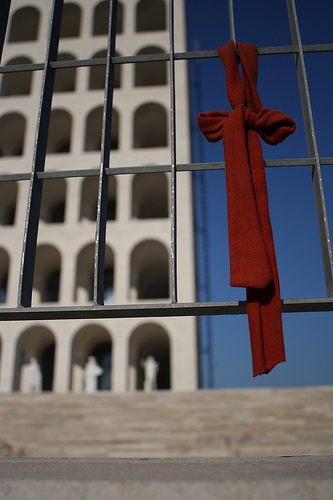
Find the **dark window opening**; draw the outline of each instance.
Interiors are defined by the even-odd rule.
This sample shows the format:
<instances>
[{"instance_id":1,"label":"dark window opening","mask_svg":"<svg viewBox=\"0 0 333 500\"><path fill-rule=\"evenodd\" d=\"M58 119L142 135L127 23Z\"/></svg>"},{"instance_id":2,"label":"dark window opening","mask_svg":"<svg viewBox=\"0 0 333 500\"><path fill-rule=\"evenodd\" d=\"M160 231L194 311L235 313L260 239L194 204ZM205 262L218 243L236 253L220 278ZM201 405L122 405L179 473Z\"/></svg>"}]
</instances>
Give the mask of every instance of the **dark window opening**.
<instances>
[{"instance_id":1,"label":"dark window opening","mask_svg":"<svg viewBox=\"0 0 333 500\"><path fill-rule=\"evenodd\" d=\"M41 356L41 361L42 383L42 391L52 391L53 387L54 362L55 350L55 346L56 345L52 344L44 350Z\"/></svg>"},{"instance_id":2,"label":"dark window opening","mask_svg":"<svg viewBox=\"0 0 333 500\"><path fill-rule=\"evenodd\" d=\"M164 61L154 61L150 62L135 63L135 87L146 86L165 85L167 82L167 63ZM156 47L148 47L139 51L138 55L155 54L163 54L164 51Z\"/></svg>"},{"instance_id":3,"label":"dark window opening","mask_svg":"<svg viewBox=\"0 0 333 500\"><path fill-rule=\"evenodd\" d=\"M36 8L30 7L24 7L15 12L12 17L9 34L9 42L14 42L33 41L37 40L39 23L39 12Z\"/></svg>"},{"instance_id":4,"label":"dark window opening","mask_svg":"<svg viewBox=\"0 0 333 500\"><path fill-rule=\"evenodd\" d=\"M107 1L103 1L97 5L94 12L93 29L93 35L108 35L108 28L109 12L110 0ZM118 1L117 12L117 25L116 30L117 34L123 33L123 8L122 4Z\"/></svg>"},{"instance_id":5,"label":"dark window opening","mask_svg":"<svg viewBox=\"0 0 333 500\"><path fill-rule=\"evenodd\" d=\"M31 91L31 86L32 76L33 72L29 71L24 72L4 73L2 77L1 92L1 96L8 96L29 95ZM5 65L7 66L25 64L30 64L33 62L29 59L24 57L19 57L11 60Z\"/></svg>"},{"instance_id":6,"label":"dark window opening","mask_svg":"<svg viewBox=\"0 0 333 500\"><path fill-rule=\"evenodd\" d=\"M70 3L66 3L63 5L63 9L61 25L60 38L65 38L78 37L80 34L81 10L79 6L75 4Z\"/></svg>"},{"instance_id":7,"label":"dark window opening","mask_svg":"<svg viewBox=\"0 0 333 500\"><path fill-rule=\"evenodd\" d=\"M56 70L54 86L54 92L71 92L75 90L76 72L76 68L60 68ZM66 53L61 53L63 54L58 54L57 61L72 61L76 59L73 55Z\"/></svg>"},{"instance_id":8,"label":"dark window opening","mask_svg":"<svg viewBox=\"0 0 333 500\"><path fill-rule=\"evenodd\" d=\"M18 113L8 113L0 118L0 128L1 132L0 143L0 157L9 156L21 156L23 153L24 137L25 133L26 121L24 117Z\"/></svg>"},{"instance_id":9,"label":"dark window opening","mask_svg":"<svg viewBox=\"0 0 333 500\"><path fill-rule=\"evenodd\" d=\"M48 277L45 283L45 287L43 296L42 300L45 302L54 302L58 301L59 297L59 289L60 275L60 271L56 270Z\"/></svg>"},{"instance_id":10,"label":"dark window opening","mask_svg":"<svg viewBox=\"0 0 333 500\"><path fill-rule=\"evenodd\" d=\"M6 302L7 288L8 274L6 274L6 275L2 277L0 284L0 303L4 303Z\"/></svg>"},{"instance_id":11,"label":"dark window opening","mask_svg":"<svg viewBox=\"0 0 333 500\"><path fill-rule=\"evenodd\" d=\"M137 4L136 17L136 31L139 32L151 31L166 30L166 8L164 0L142 0Z\"/></svg>"},{"instance_id":12,"label":"dark window opening","mask_svg":"<svg viewBox=\"0 0 333 500\"><path fill-rule=\"evenodd\" d=\"M104 343L97 346L94 350L91 355L95 357L98 365L103 369L103 373L98 377L97 384L97 389L100 391L107 391L111 390L111 343Z\"/></svg>"},{"instance_id":13,"label":"dark window opening","mask_svg":"<svg viewBox=\"0 0 333 500\"><path fill-rule=\"evenodd\" d=\"M155 103L148 103L141 106L136 110L134 118L134 148L163 147L167 147L167 116L166 111L163 106Z\"/></svg>"}]
</instances>

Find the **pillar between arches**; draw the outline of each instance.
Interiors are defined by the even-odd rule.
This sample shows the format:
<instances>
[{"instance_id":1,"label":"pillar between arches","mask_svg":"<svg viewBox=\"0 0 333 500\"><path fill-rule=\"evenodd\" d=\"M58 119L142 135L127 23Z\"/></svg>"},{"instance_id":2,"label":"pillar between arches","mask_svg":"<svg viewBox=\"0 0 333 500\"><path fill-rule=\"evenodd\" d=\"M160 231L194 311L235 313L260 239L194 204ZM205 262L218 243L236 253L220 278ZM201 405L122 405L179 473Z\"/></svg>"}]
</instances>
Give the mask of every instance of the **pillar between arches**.
<instances>
[{"instance_id":1,"label":"pillar between arches","mask_svg":"<svg viewBox=\"0 0 333 500\"><path fill-rule=\"evenodd\" d=\"M70 377L71 361L71 342L72 338L68 335L56 335L56 344L54 366L54 373L53 392L60 393L65 393L69 392Z\"/></svg>"},{"instance_id":2,"label":"pillar between arches","mask_svg":"<svg viewBox=\"0 0 333 500\"><path fill-rule=\"evenodd\" d=\"M1 339L1 347L0 370L0 392L5 393L12 392L13 387L15 364L17 337L9 331L9 335L3 335Z\"/></svg>"},{"instance_id":3,"label":"pillar between arches","mask_svg":"<svg viewBox=\"0 0 333 500\"><path fill-rule=\"evenodd\" d=\"M127 383L128 361L128 342L127 335L121 333L120 335L115 336L113 341L112 362L112 391L118 393L123 393L127 391Z\"/></svg>"}]
</instances>

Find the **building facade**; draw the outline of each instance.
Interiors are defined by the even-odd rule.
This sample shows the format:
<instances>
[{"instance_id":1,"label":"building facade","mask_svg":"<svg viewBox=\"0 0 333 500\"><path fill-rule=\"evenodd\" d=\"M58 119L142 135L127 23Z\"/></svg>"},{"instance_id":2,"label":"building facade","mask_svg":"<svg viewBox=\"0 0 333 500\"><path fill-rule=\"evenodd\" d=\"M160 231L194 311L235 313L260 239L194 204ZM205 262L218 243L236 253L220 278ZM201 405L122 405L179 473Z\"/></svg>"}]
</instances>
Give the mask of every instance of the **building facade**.
<instances>
[{"instance_id":1,"label":"building facade","mask_svg":"<svg viewBox=\"0 0 333 500\"><path fill-rule=\"evenodd\" d=\"M0 391L31 391L31 362L36 359L42 374L41 390L58 392L81 392L85 390L84 371L89 356L94 356L104 372L98 380L98 389L122 392L141 390L143 386L142 360L151 354L159 364L157 388L178 391L195 390L197 386L197 338L195 317L17 322L0 323ZM46 156L45 171L61 171L77 169L95 169L89 176L44 179L33 284L32 305L92 305L94 246L98 189L98 174L94 173L99 166L104 93L105 69L104 64L57 69L55 79ZM170 173L129 174L109 176L104 298L106 304L162 303L170 301ZM170 98L168 61L116 64L113 102L110 167L170 164ZM31 169L43 71L3 73L0 77L0 174L29 173ZM23 237L30 180L0 182L0 299L2 307L16 307ZM168 8L166 0L122 0L118 3L116 56L169 53ZM76 0L64 3L58 53L58 61L106 58L109 1ZM44 62L52 0L12 0L1 65L31 64ZM180 302L195 301L195 271L191 172L179 172L177 176L178 196L178 282ZM185 61L176 62L177 163L190 162L190 143L188 85ZM176 52L186 51L185 18L185 2L177 0L174 6Z\"/></svg>"}]
</instances>

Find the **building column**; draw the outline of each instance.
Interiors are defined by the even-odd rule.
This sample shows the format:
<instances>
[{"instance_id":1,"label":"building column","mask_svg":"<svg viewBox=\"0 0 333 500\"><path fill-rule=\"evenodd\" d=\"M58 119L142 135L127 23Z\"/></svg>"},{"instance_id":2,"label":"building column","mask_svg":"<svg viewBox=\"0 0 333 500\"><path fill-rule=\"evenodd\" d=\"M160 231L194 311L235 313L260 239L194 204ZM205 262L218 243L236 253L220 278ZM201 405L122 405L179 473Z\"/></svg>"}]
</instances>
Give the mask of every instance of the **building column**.
<instances>
[{"instance_id":1,"label":"building column","mask_svg":"<svg viewBox=\"0 0 333 500\"><path fill-rule=\"evenodd\" d=\"M57 332L56 335L56 345L54 365L53 392L58 393L65 393L69 392L70 379L71 361L71 349L72 337L65 327L64 330L60 336ZM61 326L64 326L63 322Z\"/></svg>"},{"instance_id":2,"label":"building column","mask_svg":"<svg viewBox=\"0 0 333 500\"><path fill-rule=\"evenodd\" d=\"M123 333L120 328L117 335L113 335L112 354L112 391L118 393L123 393L127 391L127 383L128 361L128 341L127 336L124 331ZM120 322L120 327L122 324Z\"/></svg>"},{"instance_id":3,"label":"building column","mask_svg":"<svg viewBox=\"0 0 333 500\"><path fill-rule=\"evenodd\" d=\"M12 334L12 332L8 331L2 336L1 347L0 372L0 392L12 392L13 390L15 364L16 350L17 340L16 336Z\"/></svg>"},{"instance_id":4,"label":"building column","mask_svg":"<svg viewBox=\"0 0 333 500\"><path fill-rule=\"evenodd\" d=\"M170 371L171 389L177 392L184 391L192 391L196 390L198 386L197 357L196 326L195 318L191 317L182 317L178 318L174 318L172 324L172 335L170 345Z\"/></svg>"},{"instance_id":5,"label":"building column","mask_svg":"<svg viewBox=\"0 0 333 500\"><path fill-rule=\"evenodd\" d=\"M62 255L61 275L60 279L59 302L61 304L69 304L74 302L75 290L75 282L76 276L75 269L73 263L72 255L69 252Z\"/></svg>"},{"instance_id":6,"label":"building column","mask_svg":"<svg viewBox=\"0 0 333 500\"><path fill-rule=\"evenodd\" d=\"M80 213L81 198L81 194L82 182L78 182L76 178L72 179L67 179L66 206L65 211L66 209L65 216L65 224L68 224L76 226L78 224Z\"/></svg>"}]
</instances>

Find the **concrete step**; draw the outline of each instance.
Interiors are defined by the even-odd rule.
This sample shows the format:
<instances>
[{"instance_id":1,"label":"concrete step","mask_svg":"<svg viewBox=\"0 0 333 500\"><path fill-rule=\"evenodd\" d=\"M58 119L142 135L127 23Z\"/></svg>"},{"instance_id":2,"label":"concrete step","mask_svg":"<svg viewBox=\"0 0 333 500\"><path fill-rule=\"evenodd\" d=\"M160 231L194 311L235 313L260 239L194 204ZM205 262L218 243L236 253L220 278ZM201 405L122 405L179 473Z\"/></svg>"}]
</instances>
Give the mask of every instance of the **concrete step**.
<instances>
[{"instance_id":1,"label":"concrete step","mask_svg":"<svg viewBox=\"0 0 333 500\"><path fill-rule=\"evenodd\" d=\"M333 455L333 386L288 389L223 390L177 393L159 391L151 394L138 393L128 394L98 393L91 395L41 393L28 395L14 394L1 394L0 399L0 456L102 458L124 458L219 457L246 457L298 455Z\"/></svg>"},{"instance_id":2,"label":"concrete step","mask_svg":"<svg viewBox=\"0 0 333 500\"><path fill-rule=\"evenodd\" d=\"M0 458L0 498L8 500L103 500L148 500L152 499L167 500L279 500L283 498L290 500L331 500L333 496L333 457L304 457L297 457L177 459L66 459Z\"/></svg>"}]
</instances>

